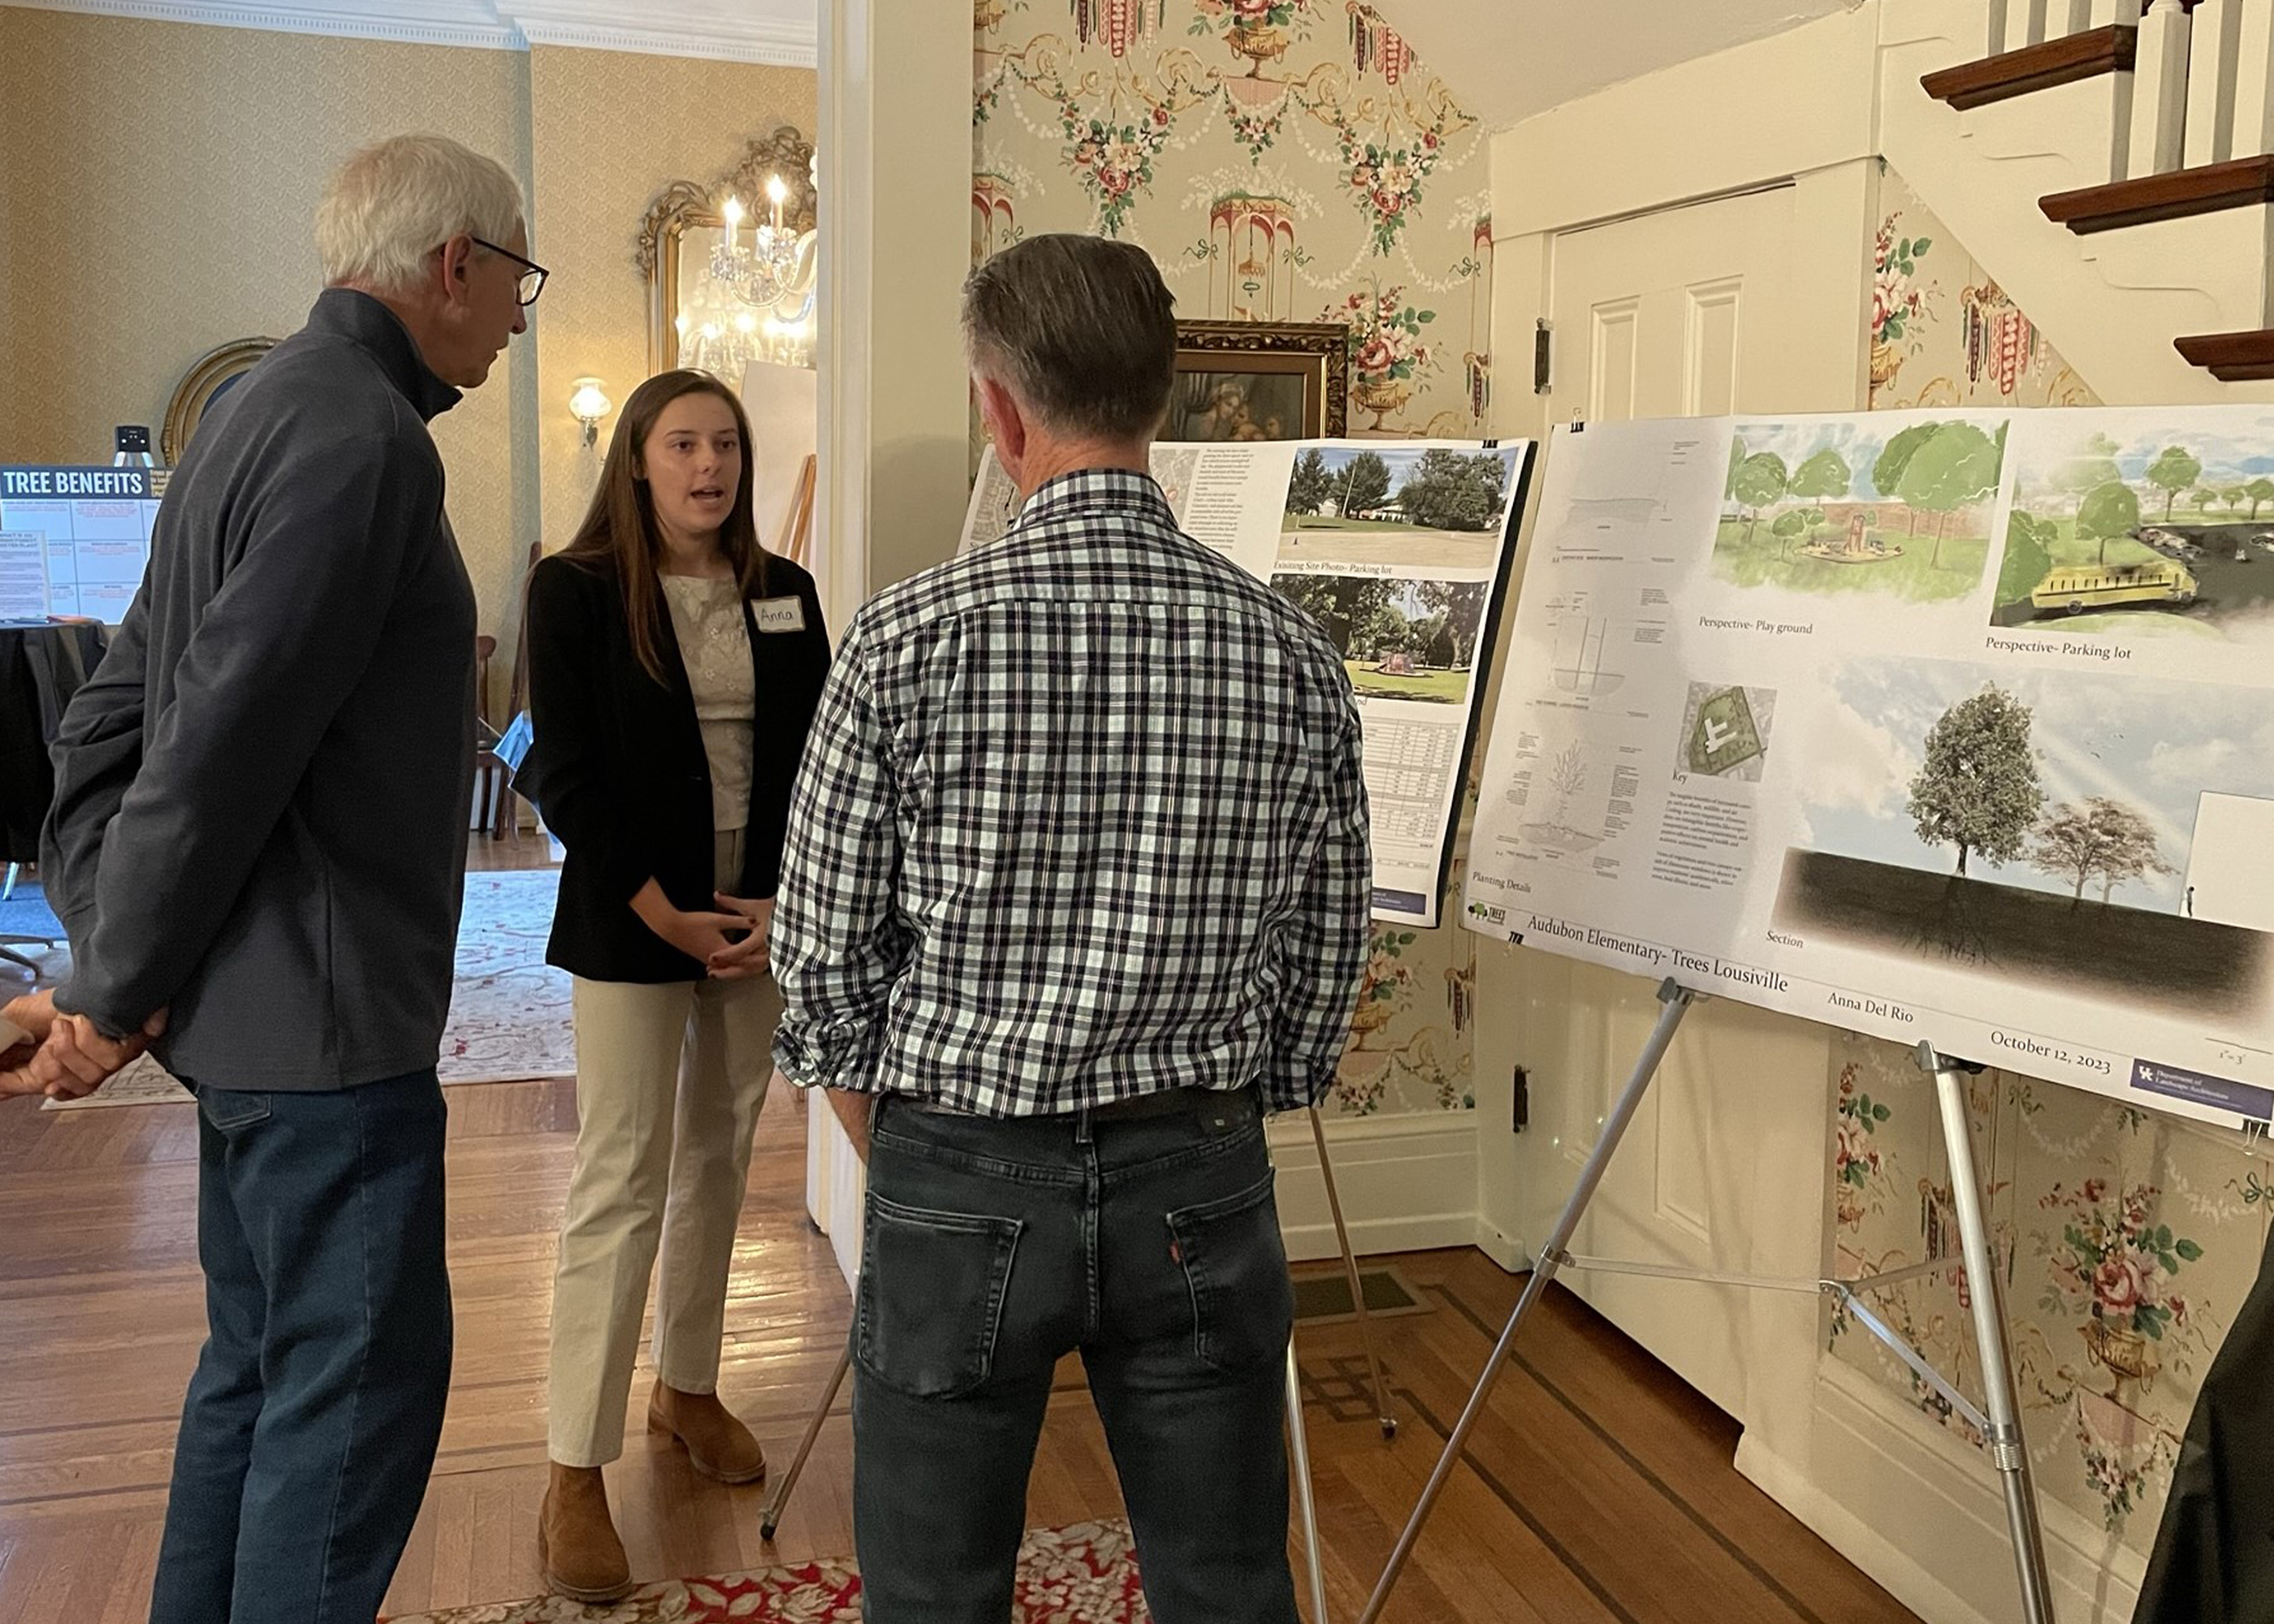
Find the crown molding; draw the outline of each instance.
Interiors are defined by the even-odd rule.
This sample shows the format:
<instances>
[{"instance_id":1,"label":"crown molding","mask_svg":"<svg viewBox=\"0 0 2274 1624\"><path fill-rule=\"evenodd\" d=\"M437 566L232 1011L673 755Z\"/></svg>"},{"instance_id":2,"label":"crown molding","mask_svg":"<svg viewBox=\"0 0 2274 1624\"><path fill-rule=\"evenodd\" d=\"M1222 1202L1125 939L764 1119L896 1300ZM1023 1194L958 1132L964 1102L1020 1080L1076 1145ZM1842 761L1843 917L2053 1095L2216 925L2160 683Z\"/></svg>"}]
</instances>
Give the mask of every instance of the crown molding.
<instances>
[{"instance_id":1,"label":"crown molding","mask_svg":"<svg viewBox=\"0 0 2274 1624\"><path fill-rule=\"evenodd\" d=\"M710 4L672 4L667 0L507 0L501 5L530 43L728 60L811 68L817 63L817 0L712 0Z\"/></svg>"},{"instance_id":2,"label":"crown molding","mask_svg":"<svg viewBox=\"0 0 2274 1624\"><path fill-rule=\"evenodd\" d=\"M34 10L410 43L523 51L534 44L813 68L818 60L812 0L712 0L712 4L641 4L639 0L535 0L526 4L501 0L306 0L293 5L264 0L5 0L5 4Z\"/></svg>"}]
</instances>

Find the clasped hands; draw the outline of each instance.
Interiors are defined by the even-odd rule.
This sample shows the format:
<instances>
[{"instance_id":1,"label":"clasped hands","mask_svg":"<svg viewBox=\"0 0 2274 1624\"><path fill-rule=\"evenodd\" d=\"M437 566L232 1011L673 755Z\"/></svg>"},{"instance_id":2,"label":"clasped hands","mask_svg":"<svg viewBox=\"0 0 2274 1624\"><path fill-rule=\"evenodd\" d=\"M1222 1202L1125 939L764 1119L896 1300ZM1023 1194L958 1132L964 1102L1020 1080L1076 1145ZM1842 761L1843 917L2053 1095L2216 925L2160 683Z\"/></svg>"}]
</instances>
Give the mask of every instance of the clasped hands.
<instances>
[{"instance_id":1,"label":"clasped hands","mask_svg":"<svg viewBox=\"0 0 2274 1624\"><path fill-rule=\"evenodd\" d=\"M0 1017L27 1034L22 1041L0 1052L0 1096L42 1094L53 1099L72 1100L89 1094L139 1056L165 1028L165 1011L153 1015L142 1032L115 1041L104 1038L87 1017L57 1011L50 990L19 996L0 1007Z\"/></svg>"},{"instance_id":2,"label":"clasped hands","mask_svg":"<svg viewBox=\"0 0 2274 1624\"><path fill-rule=\"evenodd\" d=\"M773 899L737 898L722 892L713 892L718 912L678 913L669 939L681 951L704 962L712 977L724 980L742 979L765 973L770 967L769 944ZM740 939L729 941L729 933L736 933Z\"/></svg>"}]
</instances>

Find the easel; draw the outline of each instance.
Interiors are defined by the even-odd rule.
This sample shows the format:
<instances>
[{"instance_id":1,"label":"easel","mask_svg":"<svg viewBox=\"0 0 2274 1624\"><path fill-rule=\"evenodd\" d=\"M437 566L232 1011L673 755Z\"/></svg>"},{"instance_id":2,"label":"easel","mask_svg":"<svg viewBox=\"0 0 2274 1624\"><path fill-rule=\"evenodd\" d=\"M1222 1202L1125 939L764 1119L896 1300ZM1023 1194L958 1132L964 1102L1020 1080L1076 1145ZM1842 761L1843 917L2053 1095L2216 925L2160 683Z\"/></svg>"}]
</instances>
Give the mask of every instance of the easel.
<instances>
[{"instance_id":1,"label":"easel","mask_svg":"<svg viewBox=\"0 0 2274 1624\"><path fill-rule=\"evenodd\" d=\"M1660 987L1660 1013L1549 1237L1358 1623L1374 1624L1489 1396L1524 1320L1563 1267L1830 1295L1981 1432L2001 1482L2014 1545L2025 1624L2053 1624L2043 1541L2010 1365L2001 1282L1990 1252L1963 1079L1982 1068L1943 1056L1926 1042L1918 1046L1917 1064L1934 1077L1984 1389L1986 1413L1962 1395L1863 1302L1860 1294L1948 1267L1940 1260L1855 1281L1805 1281L1724 1274L1574 1256L1567 1249L1577 1226L1661 1064L1687 1009L1701 996L1669 979Z\"/></svg>"},{"instance_id":2,"label":"easel","mask_svg":"<svg viewBox=\"0 0 2274 1624\"><path fill-rule=\"evenodd\" d=\"M1327 1624L1322 1558L1317 1527L1314 1493L1302 1412L1299 1370L1291 1334L1286 1357L1285 1396L1291 1473L1306 1544L1313 1624ZM1385 1440L1395 1438L1397 1424L1389 1412L1362 1285L1339 1202L1321 1113L1314 1105L1307 1113L1367 1362L1379 1425ZM849 1370L853 1352L849 1340L812 1413L792 1461L762 1511L761 1538L772 1541L793 1492ZM807 491L809 494L812 463L809 459Z\"/></svg>"},{"instance_id":3,"label":"easel","mask_svg":"<svg viewBox=\"0 0 2274 1624\"><path fill-rule=\"evenodd\" d=\"M781 533L773 550L791 561L804 566L810 539L816 497L817 462L816 455L809 454L803 460L789 507L785 512Z\"/></svg>"}]
</instances>

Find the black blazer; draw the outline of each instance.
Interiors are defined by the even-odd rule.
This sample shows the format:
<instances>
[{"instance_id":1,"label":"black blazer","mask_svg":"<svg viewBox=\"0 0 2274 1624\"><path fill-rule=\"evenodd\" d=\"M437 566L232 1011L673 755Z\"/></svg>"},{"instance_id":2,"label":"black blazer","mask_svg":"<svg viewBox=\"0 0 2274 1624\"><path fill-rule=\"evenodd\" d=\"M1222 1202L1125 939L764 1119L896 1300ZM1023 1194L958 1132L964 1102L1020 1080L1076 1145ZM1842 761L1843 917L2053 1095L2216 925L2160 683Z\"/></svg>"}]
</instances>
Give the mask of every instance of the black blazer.
<instances>
[{"instance_id":1,"label":"black blazer","mask_svg":"<svg viewBox=\"0 0 2274 1624\"><path fill-rule=\"evenodd\" d=\"M516 783L567 848L546 961L584 979L651 983L701 979L704 966L653 933L629 905L651 876L678 909L714 912L715 834L710 769L671 617L659 601L657 648L668 680L659 684L635 657L616 568L550 555L531 575L526 612L532 743ZM761 633L745 604L757 695L751 788L742 884L730 894L759 899L774 896L794 777L829 665L830 650L816 585L804 568L770 554L760 597L799 598L803 607L803 630Z\"/></svg>"}]
</instances>

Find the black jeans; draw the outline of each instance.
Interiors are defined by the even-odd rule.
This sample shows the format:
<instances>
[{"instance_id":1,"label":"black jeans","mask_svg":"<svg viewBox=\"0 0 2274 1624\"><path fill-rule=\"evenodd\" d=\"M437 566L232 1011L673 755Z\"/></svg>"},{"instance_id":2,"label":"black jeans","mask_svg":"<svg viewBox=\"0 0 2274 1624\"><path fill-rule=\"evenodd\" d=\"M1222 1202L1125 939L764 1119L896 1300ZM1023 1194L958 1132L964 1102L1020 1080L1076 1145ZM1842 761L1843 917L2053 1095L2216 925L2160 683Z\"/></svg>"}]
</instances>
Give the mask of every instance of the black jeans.
<instances>
[{"instance_id":1,"label":"black jeans","mask_svg":"<svg viewBox=\"0 0 2274 1624\"><path fill-rule=\"evenodd\" d=\"M208 1334L184 1406L153 1602L152 1624L372 1624L416 1519L438 1445L448 1384L453 1324L444 1252L443 1100L433 1071L336 1092L260 1094L200 1087L199 1250L207 1283Z\"/></svg>"},{"instance_id":2,"label":"black jeans","mask_svg":"<svg viewBox=\"0 0 2274 1624\"><path fill-rule=\"evenodd\" d=\"M1008 1122L936 1114L885 1099L874 1124L855 1338L855 1526L869 1624L1005 1624L1011 1617L1015 1560L1025 1522L1026 1490L1058 1359L1079 1349L1118 1470L1156 1624L1294 1624L1283 1386L1293 1302L1257 1105L1242 1094L1175 1116L1095 1121L1086 1114Z\"/></svg>"}]
</instances>

